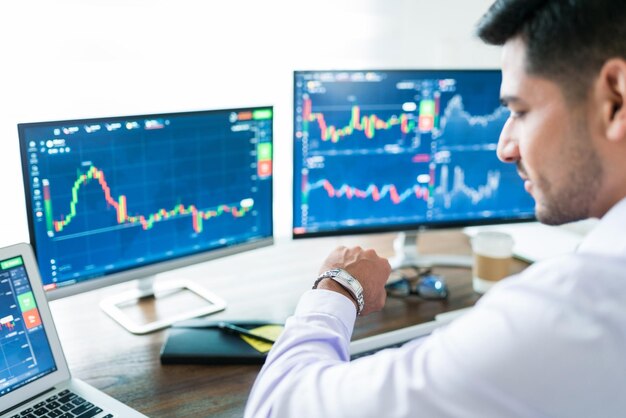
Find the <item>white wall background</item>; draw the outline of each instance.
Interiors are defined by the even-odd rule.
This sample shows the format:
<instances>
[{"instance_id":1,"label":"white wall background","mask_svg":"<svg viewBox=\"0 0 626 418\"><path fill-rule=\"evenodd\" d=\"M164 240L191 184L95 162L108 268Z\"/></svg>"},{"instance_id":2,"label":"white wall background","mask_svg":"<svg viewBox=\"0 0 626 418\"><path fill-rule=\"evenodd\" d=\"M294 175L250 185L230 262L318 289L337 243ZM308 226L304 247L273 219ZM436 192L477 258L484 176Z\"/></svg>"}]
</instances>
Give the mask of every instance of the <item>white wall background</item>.
<instances>
[{"instance_id":1,"label":"white wall background","mask_svg":"<svg viewBox=\"0 0 626 418\"><path fill-rule=\"evenodd\" d=\"M291 198L292 71L297 69L404 68L483 68L499 66L499 49L482 45L473 35L473 25L490 4L491 0L284 0L233 0L220 2L211 0L79 0L33 1L1 1L0 10L0 246L28 240L16 123L25 122L261 105L275 105L275 232L278 237L290 236Z\"/></svg>"}]
</instances>

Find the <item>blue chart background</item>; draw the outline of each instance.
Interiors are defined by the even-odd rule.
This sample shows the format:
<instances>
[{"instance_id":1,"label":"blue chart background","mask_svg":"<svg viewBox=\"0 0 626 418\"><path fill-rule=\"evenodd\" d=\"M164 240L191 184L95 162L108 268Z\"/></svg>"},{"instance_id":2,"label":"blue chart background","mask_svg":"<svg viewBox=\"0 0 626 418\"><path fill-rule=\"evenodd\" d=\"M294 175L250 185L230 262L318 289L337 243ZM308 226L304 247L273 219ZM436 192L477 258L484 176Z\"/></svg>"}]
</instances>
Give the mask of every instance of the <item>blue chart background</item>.
<instances>
[{"instance_id":1,"label":"blue chart background","mask_svg":"<svg viewBox=\"0 0 626 418\"><path fill-rule=\"evenodd\" d=\"M535 203L525 191L513 165L501 163L496 159L495 150L501 129L508 117L508 111L499 104L500 71L495 70L447 71L373 71L378 81L355 81L354 75L364 71L328 72L299 72L295 73L294 152L294 235L305 234L355 232L362 230L406 229L429 224L465 224L493 222L518 218L532 219ZM312 113L322 114L327 125L342 128L349 124L352 106L359 106L361 117L373 114L384 120L404 114L417 123L419 115L419 104L422 99L433 99L435 92L440 92L440 118L436 128L428 132L414 131L402 134L399 125L386 130L377 130L370 140L361 130L340 138L338 142L324 141L317 121L305 123L302 117L306 99L312 102ZM386 184L395 184L399 193L417 183L416 175L429 173L429 165L435 176L429 204L413 196L396 206L388 200L330 198L323 188L318 188L320 179L328 179L337 190L345 183L364 191L371 183L381 187ZM487 184L487 171L494 170L499 174L499 187L489 196L485 196L474 204L463 193L442 196L439 177L444 164L449 166L449 190L453 187L454 166L463 170L465 185L474 190ZM428 155L426 163L411 163L411 158L417 154ZM416 110L402 111L405 103L414 103ZM451 205L443 205L449 197ZM310 190L306 197L302 190Z\"/></svg>"},{"instance_id":2,"label":"blue chart background","mask_svg":"<svg viewBox=\"0 0 626 418\"><path fill-rule=\"evenodd\" d=\"M257 179L256 129L231 132L230 111L154 116L170 122L163 129L143 130L144 118L126 119L138 121L142 129L109 131L105 129L89 134L83 130L63 137L71 152L53 155L38 150L39 177L50 181L51 200L55 221L70 212L71 188L80 173L86 173L91 164L103 172L115 201L121 195L126 195L128 216L153 214L162 208L169 211L179 204L194 205L200 210L213 209L222 204L239 207L241 199L254 198L254 208L239 219L228 213L203 221L203 230L199 233L194 232L191 215L154 223L151 229L145 230L139 225L118 225L115 209L107 205L103 191L96 179L79 188L77 214L69 224L52 238L48 237L45 219L33 216L38 258L45 285L53 282L51 259L55 260L57 281L82 280L165 259L169 259L201 251L268 237L272 234L271 177ZM84 126L79 122L29 127L22 139L23 145L29 141L41 142L53 137L53 129L65 126ZM272 119L241 122L256 127L263 135L262 141L271 141ZM102 119L88 122L102 124L117 121Z\"/></svg>"}]
</instances>

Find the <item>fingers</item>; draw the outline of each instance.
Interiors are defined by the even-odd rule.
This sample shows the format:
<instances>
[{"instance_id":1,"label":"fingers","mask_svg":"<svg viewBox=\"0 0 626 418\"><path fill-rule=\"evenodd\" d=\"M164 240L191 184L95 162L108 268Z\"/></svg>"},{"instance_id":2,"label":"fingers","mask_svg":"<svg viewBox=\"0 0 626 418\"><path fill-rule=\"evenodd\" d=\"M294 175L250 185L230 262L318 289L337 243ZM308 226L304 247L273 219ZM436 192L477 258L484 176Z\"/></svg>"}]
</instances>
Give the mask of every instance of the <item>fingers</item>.
<instances>
[{"instance_id":1,"label":"fingers","mask_svg":"<svg viewBox=\"0 0 626 418\"><path fill-rule=\"evenodd\" d=\"M391 271L391 267L387 259L378 255L374 249L364 249L359 246L351 247L339 246L332 251L324 262L319 273L332 269L340 268L345 270L358 280L363 288L363 293L365 301L365 307L362 315L380 310L384 306L386 299L386 293L384 287Z\"/></svg>"},{"instance_id":2,"label":"fingers","mask_svg":"<svg viewBox=\"0 0 626 418\"><path fill-rule=\"evenodd\" d=\"M381 264L383 270L386 266L389 270L388 262L385 258L379 257L375 250L371 249L365 250L359 246L349 248L344 246L340 246L331 252L324 262L320 270L320 273L333 268L341 268L352 273L350 269L360 270L363 265L370 263Z\"/></svg>"}]
</instances>

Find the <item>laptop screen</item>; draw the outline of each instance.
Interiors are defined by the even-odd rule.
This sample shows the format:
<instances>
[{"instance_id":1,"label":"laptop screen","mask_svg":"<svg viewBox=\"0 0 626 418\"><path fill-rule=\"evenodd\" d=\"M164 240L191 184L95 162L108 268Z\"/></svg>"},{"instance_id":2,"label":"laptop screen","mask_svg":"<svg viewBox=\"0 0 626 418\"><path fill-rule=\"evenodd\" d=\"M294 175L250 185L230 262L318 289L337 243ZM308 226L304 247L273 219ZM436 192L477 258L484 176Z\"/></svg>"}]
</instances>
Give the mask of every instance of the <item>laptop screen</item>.
<instances>
[{"instance_id":1,"label":"laptop screen","mask_svg":"<svg viewBox=\"0 0 626 418\"><path fill-rule=\"evenodd\" d=\"M19 256L7 259L0 259L0 397L57 370L53 355L29 280L22 257Z\"/></svg>"}]
</instances>

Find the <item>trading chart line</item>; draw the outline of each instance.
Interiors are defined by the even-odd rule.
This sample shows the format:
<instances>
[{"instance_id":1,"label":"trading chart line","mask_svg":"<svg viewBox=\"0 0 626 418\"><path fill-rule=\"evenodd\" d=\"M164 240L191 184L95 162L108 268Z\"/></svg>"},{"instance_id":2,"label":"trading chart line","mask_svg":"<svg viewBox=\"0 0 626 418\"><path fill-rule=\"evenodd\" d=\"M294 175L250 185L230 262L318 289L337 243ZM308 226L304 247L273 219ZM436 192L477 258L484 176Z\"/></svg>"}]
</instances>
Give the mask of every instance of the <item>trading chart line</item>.
<instances>
[{"instance_id":1,"label":"trading chart line","mask_svg":"<svg viewBox=\"0 0 626 418\"><path fill-rule=\"evenodd\" d=\"M106 203L115 209L117 224L140 224L145 231L152 228L156 222L186 215L191 215L194 232L201 233L203 228L203 221L219 216L225 213L229 213L236 218L244 216L254 206L253 198L242 199L239 205L227 204L222 204L213 208L200 210L194 205L177 204L173 209L169 210L162 208L155 212L147 215L128 215L126 195L120 195L116 200L112 195L111 190L105 178L104 172L92 165L86 173L80 173L74 183L72 188L69 214L61 216L61 220L54 220L52 212L52 205L50 201L49 180L44 180L44 205L49 231L60 232L71 223L77 214L77 208L79 201L79 191L95 179L102 189Z\"/></svg>"}]
</instances>

